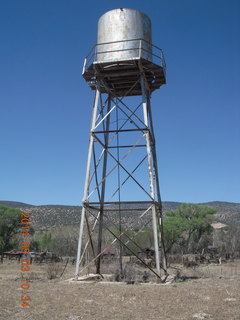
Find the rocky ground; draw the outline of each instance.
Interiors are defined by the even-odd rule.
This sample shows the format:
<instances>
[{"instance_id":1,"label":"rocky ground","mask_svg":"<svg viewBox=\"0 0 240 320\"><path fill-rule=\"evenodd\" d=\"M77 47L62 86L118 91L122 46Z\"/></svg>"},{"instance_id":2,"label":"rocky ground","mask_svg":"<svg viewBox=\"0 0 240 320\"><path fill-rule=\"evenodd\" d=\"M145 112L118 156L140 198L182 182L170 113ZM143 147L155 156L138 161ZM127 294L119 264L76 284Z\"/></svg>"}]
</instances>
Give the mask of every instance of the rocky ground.
<instances>
[{"instance_id":1,"label":"rocky ground","mask_svg":"<svg viewBox=\"0 0 240 320\"><path fill-rule=\"evenodd\" d=\"M202 273L207 269L191 270L191 277L184 281L174 282L168 285L152 283L130 285L125 283L107 282L97 282L85 283L67 280L74 275L74 266L68 265L62 278L49 280L49 265L43 264L33 264L30 271L24 273L20 271L20 265L15 261L4 261L0 266L0 320L76 320L80 319L89 320L129 320L184 320L197 319L240 320L240 280L239 263L232 263L227 266L209 266L204 278L193 277ZM27 292L20 288L23 279L30 279L30 288ZM22 295L30 297L29 307L20 307ZM63 264L58 264L58 275L63 269Z\"/></svg>"}]
</instances>

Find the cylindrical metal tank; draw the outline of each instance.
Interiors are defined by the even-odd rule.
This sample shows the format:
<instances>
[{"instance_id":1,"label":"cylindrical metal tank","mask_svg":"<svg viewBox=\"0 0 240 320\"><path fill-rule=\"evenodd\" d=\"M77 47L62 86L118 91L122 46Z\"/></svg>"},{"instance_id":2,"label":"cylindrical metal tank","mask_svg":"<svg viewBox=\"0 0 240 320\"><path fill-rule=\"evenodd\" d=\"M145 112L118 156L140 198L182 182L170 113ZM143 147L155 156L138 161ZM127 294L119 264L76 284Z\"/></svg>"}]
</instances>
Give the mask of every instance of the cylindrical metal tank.
<instances>
[{"instance_id":1,"label":"cylindrical metal tank","mask_svg":"<svg viewBox=\"0 0 240 320\"><path fill-rule=\"evenodd\" d=\"M151 42L152 44L151 27L151 20L143 13L133 9L120 8L106 12L105 14L101 16L98 22L98 28L97 55L96 59L98 62L115 61L120 61L132 59L140 57L152 61L152 49ZM142 41L138 40L142 38Z\"/></svg>"}]
</instances>

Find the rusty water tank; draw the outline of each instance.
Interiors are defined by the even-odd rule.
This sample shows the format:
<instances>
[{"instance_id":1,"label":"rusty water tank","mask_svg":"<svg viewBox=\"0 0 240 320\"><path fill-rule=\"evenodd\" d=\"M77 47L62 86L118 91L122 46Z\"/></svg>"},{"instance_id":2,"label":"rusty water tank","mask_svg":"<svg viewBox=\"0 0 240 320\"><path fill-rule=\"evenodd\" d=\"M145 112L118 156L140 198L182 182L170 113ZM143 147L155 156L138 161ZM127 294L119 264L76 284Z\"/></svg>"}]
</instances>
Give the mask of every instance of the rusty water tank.
<instances>
[{"instance_id":1,"label":"rusty water tank","mask_svg":"<svg viewBox=\"0 0 240 320\"><path fill-rule=\"evenodd\" d=\"M101 16L98 22L98 33L97 50L96 48L97 55L96 60L99 62L108 62L106 61L114 62L139 58L143 58L150 61L152 60L152 45L151 20L143 13L137 10L121 8L119 9L115 9L107 12Z\"/></svg>"}]
</instances>

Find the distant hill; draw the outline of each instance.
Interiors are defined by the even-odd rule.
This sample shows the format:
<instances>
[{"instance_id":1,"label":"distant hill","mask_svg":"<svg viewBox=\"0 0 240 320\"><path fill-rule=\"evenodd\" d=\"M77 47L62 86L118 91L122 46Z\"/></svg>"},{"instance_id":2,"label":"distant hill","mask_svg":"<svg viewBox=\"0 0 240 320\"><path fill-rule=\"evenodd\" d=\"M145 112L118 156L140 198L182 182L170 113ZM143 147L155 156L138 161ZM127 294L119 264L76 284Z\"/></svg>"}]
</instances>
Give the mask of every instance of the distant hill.
<instances>
[{"instance_id":1,"label":"distant hill","mask_svg":"<svg viewBox=\"0 0 240 320\"><path fill-rule=\"evenodd\" d=\"M6 205L10 207L15 208L26 207L24 208L34 207L33 205L20 202L10 201L0 201L1 206L2 205Z\"/></svg>"},{"instance_id":2,"label":"distant hill","mask_svg":"<svg viewBox=\"0 0 240 320\"><path fill-rule=\"evenodd\" d=\"M0 201L0 205L1 204L7 205L14 208L18 208L23 211L31 213L32 221L32 226L38 231L42 230L42 231L51 229L51 228L69 225L79 225L80 222L81 208L80 206L49 205L36 206L24 203L19 202L5 201ZM213 207L217 209L217 213L215 214L216 220L225 223L229 225L240 225L240 204L236 203L224 202L217 201L215 202L202 203L203 205L207 205ZM163 202L163 212L170 210L174 210L182 204L178 202ZM139 213L131 211L131 215L126 211L123 215L123 224L128 225L133 217ZM111 217L113 222L116 218L116 210L113 206L112 209L109 213L110 219ZM132 208L138 209L138 205L135 205Z\"/></svg>"},{"instance_id":3,"label":"distant hill","mask_svg":"<svg viewBox=\"0 0 240 320\"><path fill-rule=\"evenodd\" d=\"M225 202L215 201L216 202L212 202L204 203L204 204L217 209L218 210L215 216L218 221L225 223L232 226L240 224L240 204L238 203Z\"/></svg>"}]
</instances>

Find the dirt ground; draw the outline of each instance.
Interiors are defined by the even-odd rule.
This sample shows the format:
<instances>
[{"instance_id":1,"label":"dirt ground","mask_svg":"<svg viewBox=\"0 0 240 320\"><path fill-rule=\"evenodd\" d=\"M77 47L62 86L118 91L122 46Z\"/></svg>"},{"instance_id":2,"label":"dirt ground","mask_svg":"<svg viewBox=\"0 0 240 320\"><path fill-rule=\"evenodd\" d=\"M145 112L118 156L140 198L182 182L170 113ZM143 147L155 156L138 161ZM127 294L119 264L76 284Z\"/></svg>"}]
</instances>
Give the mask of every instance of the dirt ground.
<instances>
[{"instance_id":1,"label":"dirt ground","mask_svg":"<svg viewBox=\"0 0 240 320\"><path fill-rule=\"evenodd\" d=\"M33 264L30 271L22 278L30 278L30 288L27 292L31 300L29 308L21 307L21 297L27 291L20 288L22 281L20 266L16 261L5 261L0 266L0 320L76 320L80 319L89 320L136 320L172 320L205 319L228 320L240 320L240 278L232 273L226 278L222 269L220 275L196 279L191 279L166 285L150 283L129 285L125 283L105 282L84 283L66 280L73 276L75 267L69 264L62 279L49 280L47 276L48 265ZM235 271L238 266L232 263Z\"/></svg>"}]
</instances>

